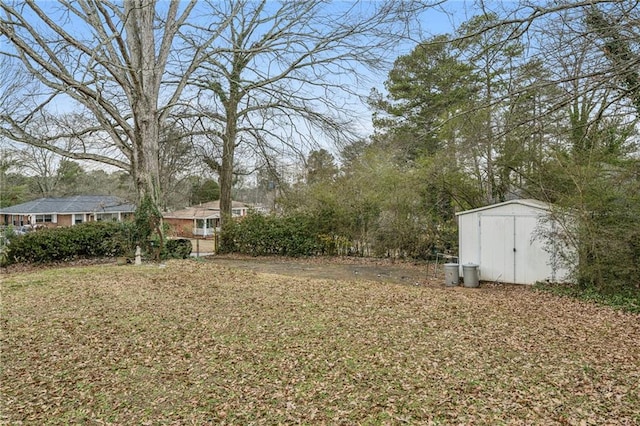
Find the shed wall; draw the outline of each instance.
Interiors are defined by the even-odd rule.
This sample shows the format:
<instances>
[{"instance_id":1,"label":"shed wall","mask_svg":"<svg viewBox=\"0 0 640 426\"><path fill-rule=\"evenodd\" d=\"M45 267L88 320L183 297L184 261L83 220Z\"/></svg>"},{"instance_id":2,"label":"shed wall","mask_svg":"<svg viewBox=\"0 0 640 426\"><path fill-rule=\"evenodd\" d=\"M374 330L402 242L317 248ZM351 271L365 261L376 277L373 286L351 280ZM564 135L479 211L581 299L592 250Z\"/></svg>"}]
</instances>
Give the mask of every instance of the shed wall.
<instances>
[{"instance_id":1,"label":"shed wall","mask_svg":"<svg viewBox=\"0 0 640 426\"><path fill-rule=\"evenodd\" d=\"M554 265L554 253L546 252L544 241L536 237L541 226L546 226L543 220L548 214L548 210L518 203L510 203L484 209L460 213L458 217L459 231L459 252L461 265L471 263L478 264L480 280L524 284L532 284L537 281L550 280L563 280L566 275L565 271L558 270Z\"/></svg>"}]
</instances>

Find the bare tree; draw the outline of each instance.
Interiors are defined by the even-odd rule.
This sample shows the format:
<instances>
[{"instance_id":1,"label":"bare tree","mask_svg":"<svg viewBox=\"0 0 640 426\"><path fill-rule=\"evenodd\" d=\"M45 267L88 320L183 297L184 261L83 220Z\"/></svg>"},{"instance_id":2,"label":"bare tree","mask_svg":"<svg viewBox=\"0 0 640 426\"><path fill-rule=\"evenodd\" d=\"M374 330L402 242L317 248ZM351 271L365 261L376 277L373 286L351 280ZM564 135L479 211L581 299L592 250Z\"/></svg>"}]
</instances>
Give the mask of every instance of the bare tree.
<instances>
[{"instance_id":1,"label":"bare tree","mask_svg":"<svg viewBox=\"0 0 640 426\"><path fill-rule=\"evenodd\" d=\"M35 191L42 197L49 197L54 196L60 180L60 176L58 172L60 157L51 151L32 146L28 146L23 149L16 151L16 155L20 162L21 168L27 175L31 176Z\"/></svg>"},{"instance_id":2,"label":"bare tree","mask_svg":"<svg viewBox=\"0 0 640 426\"><path fill-rule=\"evenodd\" d=\"M360 84L371 70L380 69L395 53L389 50L399 38L408 36L409 19L430 5L423 1L405 1L330 3L318 0L282 2L235 0L196 2L141 0L110 1L60 0L56 3L14 0L1 3L0 36L5 40L0 55L13 59L37 83L31 91L22 90L18 108L0 110L1 133L9 139L48 149L67 158L98 161L129 171L135 181L139 200L149 199L154 206L162 205L159 135L170 118L182 120L187 133L209 136L217 154L208 159L220 176L222 210L230 214L231 187L237 154L270 157L274 151L300 151L303 145L315 145L320 134L335 139L348 137L358 102L352 95L362 94ZM46 132L36 132L37 122L47 122Z\"/></svg>"},{"instance_id":3,"label":"bare tree","mask_svg":"<svg viewBox=\"0 0 640 426\"><path fill-rule=\"evenodd\" d=\"M278 3L267 1L225 0L212 5L209 11L216 21L232 14L229 26L222 31L218 42L207 49L208 61L193 75L192 88L197 94L200 110L196 112L197 129L208 137L207 162L219 175L221 191L221 210L229 216L231 212L231 187L238 158L252 157L265 159L284 152L299 154L305 149L317 147L320 140L353 140L360 95L367 95L368 89L363 83L372 71L383 69L396 54L391 49L402 37L406 37L409 20L417 12L428 6L426 2L401 1L330 3L318 0Z\"/></svg>"},{"instance_id":4,"label":"bare tree","mask_svg":"<svg viewBox=\"0 0 640 426\"><path fill-rule=\"evenodd\" d=\"M149 200L157 220L160 216L157 206L161 205L159 150L159 132L168 119L174 106L181 97L189 79L205 57L205 51L225 28L230 16L210 17L208 30L198 28L199 42L197 46L184 46L178 37L179 32L187 33L193 29L186 24L196 5L196 0L187 1L126 0L121 2L78 0L61 0L56 3L28 1L3 1L0 5L0 36L3 41L0 55L10 58L37 83L31 90L22 90L20 99L0 111L1 134L12 140L47 149L71 159L94 160L129 171L135 182L139 201ZM46 123L46 131L42 131L41 123Z\"/></svg>"},{"instance_id":5,"label":"bare tree","mask_svg":"<svg viewBox=\"0 0 640 426\"><path fill-rule=\"evenodd\" d=\"M547 81L539 84L581 87L579 92L567 92L567 97L562 97L545 112L553 112L574 101L573 94L582 97L593 91L607 91L618 95L610 97L609 105L630 106L640 112L640 30L637 23L640 18L640 1L603 0L563 1L548 0L544 2L523 0L511 3L493 4L480 0L476 4L482 13L495 13L501 18L476 28L475 33L465 35L471 37L500 28L509 28L508 36L495 42L501 46L516 38L527 41L527 57L540 59L551 69L560 71ZM581 72L569 75L561 71L568 55L579 55L582 62L586 64ZM488 10L498 4L499 10Z\"/></svg>"}]
</instances>

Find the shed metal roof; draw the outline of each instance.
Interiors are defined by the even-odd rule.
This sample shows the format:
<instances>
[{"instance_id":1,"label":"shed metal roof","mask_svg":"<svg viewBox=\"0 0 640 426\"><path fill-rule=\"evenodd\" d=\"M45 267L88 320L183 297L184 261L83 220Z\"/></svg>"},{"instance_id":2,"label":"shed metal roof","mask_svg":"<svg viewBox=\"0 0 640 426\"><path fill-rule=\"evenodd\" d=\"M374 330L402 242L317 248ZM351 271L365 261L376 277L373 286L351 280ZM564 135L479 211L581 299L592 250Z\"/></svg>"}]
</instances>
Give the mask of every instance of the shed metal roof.
<instances>
[{"instance_id":1,"label":"shed metal roof","mask_svg":"<svg viewBox=\"0 0 640 426\"><path fill-rule=\"evenodd\" d=\"M550 204L538 200L532 199L516 199L481 207L456 213L456 217L457 216L473 213L481 211L512 204L518 204L523 205L534 208L548 211L551 210Z\"/></svg>"},{"instance_id":2,"label":"shed metal roof","mask_svg":"<svg viewBox=\"0 0 640 426\"><path fill-rule=\"evenodd\" d=\"M136 206L126 201L114 196L82 196L77 196L58 198L42 198L25 203L4 208L0 208L0 214L15 214L19 215L36 214L61 214L102 212L135 212Z\"/></svg>"}]
</instances>

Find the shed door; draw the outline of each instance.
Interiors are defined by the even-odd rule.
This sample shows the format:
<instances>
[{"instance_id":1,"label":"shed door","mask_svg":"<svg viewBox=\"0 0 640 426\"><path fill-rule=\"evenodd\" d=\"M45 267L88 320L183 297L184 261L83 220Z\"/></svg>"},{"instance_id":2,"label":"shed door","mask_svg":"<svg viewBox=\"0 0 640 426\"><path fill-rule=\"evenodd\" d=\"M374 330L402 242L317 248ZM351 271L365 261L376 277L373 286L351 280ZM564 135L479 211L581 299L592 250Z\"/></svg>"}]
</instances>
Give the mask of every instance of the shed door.
<instances>
[{"instance_id":1,"label":"shed door","mask_svg":"<svg viewBox=\"0 0 640 426\"><path fill-rule=\"evenodd\" d=\"M553 276L552 271L542 242L534 238L534 231L537 226L538 218L534 216L497 216L483 215L480 219L480 276L481 280L525 284L530 284Z\"/></svg>"},{"instance_id":2,"label":"shed door","mask_svg":"<svg viewBox=\"0 0 640 426\"><path fill-rule=\"evenodd\" d=\"M545 252L544 244L539 238L535 238L535 231L538 227L538 217L534 216L519 216L515 222L514 245L515 264L516 266L515 283L531 284L537 281L553 277L553 272L552 267L549 263L549 253Z\"/></svg>"},{"instance_id":3,"label":"shed door","mask_svg":"<svg viewBox=\"0 0 640 426\"><path fill-rule=\"evenodd\" d=\"M495 281L512 283L516 282L516 272L515 255L516 251L515 242L515 216L488 216L482 215L480 218L480 279L488 281Z\"/></svg>"}]
</instances>

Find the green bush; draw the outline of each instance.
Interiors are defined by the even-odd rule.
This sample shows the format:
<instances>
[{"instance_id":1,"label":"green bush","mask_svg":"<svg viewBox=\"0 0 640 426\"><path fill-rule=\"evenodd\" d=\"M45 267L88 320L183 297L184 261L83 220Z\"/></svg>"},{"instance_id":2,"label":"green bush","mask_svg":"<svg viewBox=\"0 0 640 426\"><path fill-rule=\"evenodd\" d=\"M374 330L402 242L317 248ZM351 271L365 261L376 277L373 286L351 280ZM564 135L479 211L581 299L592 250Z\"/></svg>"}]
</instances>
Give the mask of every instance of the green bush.
<instances>
[{"instance_id":1,"label":"green bush","mask_svg":"<svg viewBox=\"0 0 640 426\"><path fill-rule=\"evenodd\" d=\"M105 222L93 222L76 225L72 227L63 227L39 230L11 239L6 255L6 263L45 263L61 261L67 261L82 258L129 256L133 255L135 244L135 231L132 223Z\"/></svg>"},{"instance_id":2,"label":"green bush","mask_svg":"<svg viewBox=\"0 0 640 426\"><path fill-rule=\"evenodd\" d=\"M170 239L166 241L164 248L163 258L168 259L184 259L188 258L191 254L192 250L192 242L188 239Z\"/></svg>"},{"instance_id":3,"label":"green bush","mask_svg":"<svg viewBox=\"0 0 640 426\"><path fill-rule=\"evenodd\" d=\"M225 250L229 252L234 252L256 256L271 255L277 255L297 257L315 255L331 251L333 242L322 236L318 231L318 226L310 217L302 215L296 215L281 217L270 215L268 216L256 213L251 213L240 221L226 224L223 231L223 237L226 241Z\"/></svg>"},{"instance_id":4,"label":"green bush","mask_svg":"<svg viewBox=\"0 0 640 426\"><path fill-rule=\"evenodd\" d=\"M220 243L218 249L218 253L230 253L239 252L238 247L236 235L238 234L238 223L233 220L229 220L224 223L221 229L220 238Z\"/></svg>"}]
</instances>

